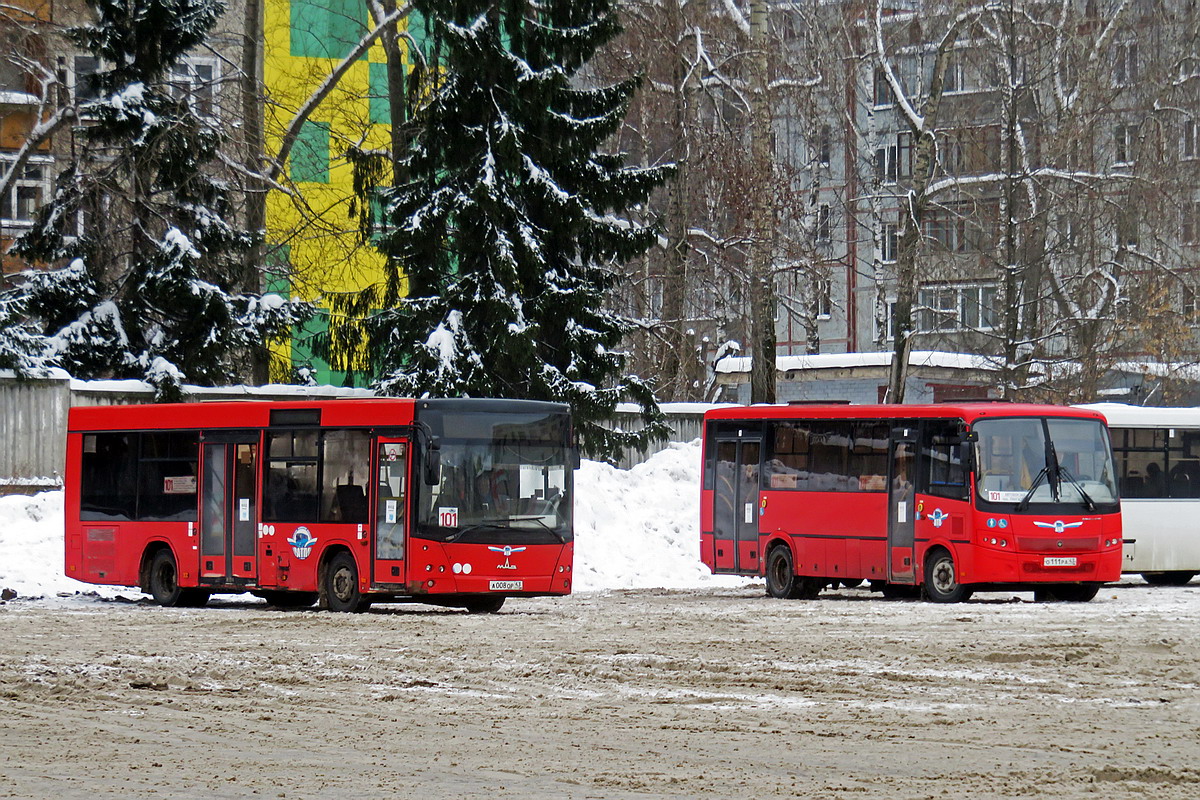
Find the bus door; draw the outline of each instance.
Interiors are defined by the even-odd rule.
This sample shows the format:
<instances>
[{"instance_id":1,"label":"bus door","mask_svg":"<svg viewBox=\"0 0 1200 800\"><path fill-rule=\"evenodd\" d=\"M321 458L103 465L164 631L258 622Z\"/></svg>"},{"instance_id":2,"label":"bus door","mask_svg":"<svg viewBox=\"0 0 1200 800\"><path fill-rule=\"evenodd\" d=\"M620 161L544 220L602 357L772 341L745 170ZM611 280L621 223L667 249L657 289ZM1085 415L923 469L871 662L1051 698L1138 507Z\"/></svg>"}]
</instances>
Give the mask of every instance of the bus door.
<instances>
[{"instance_id":1,"label":"bus door","mask_svg":"<svg viewBox=\"0 0 1200 800\"><path fill-rule=\"evenodd\" d=\"M889 450L888 515L887 548L888 552L888 582L911 584L915 582L915 492L917 437L917 428L897 428L892 431Z\"/></svg>"},{"instance_id":2,"label":"bus door","mask_svg":"<svg viewBox=\"0 0 1200 800\"><path fill-rule=\"evenodd\" d=\"M404 564L407 542L407 495L409 487L409 467L411 452L409 440L397 438L379 438L376 450L376 477L372 539L374 560L373 573L374 583L404 583Z\"/></svg>"},{"instance_id":3,"label":"bus door","mask_svg":"<svg viewBox=\"0 0 1200 800\"><path fill-rule=\"evenodd\" d=\"M257 526L257 485L258 437L256 433L206 435L203 442L203 455L200 515L200 578L210 583L234 580L253 581L257 576L256 534Z\"/></svg>"},{"instance_id":4,"label":"bus door","mask_svg":"<svg viewBox=\"0 0 1200 800\"><path fill-rule=\"evenodd\" d=\"M759 571L758 544L759 540L758 513L761 438L757 433L752 437L727 438L719 435L716 440L717 451L713 517L714 533L714 571L743 573Z\"/></svg>"}]
</instances>

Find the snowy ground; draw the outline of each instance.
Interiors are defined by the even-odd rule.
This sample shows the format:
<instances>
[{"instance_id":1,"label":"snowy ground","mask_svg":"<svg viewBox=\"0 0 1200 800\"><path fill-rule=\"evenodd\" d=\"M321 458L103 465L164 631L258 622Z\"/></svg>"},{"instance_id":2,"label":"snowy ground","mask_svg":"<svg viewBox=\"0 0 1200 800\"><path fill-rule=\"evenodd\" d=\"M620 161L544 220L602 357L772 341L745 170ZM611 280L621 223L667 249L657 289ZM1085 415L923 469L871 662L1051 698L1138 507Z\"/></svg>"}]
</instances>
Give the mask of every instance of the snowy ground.
<instances>
[{"instance_id":1,"label":"snowy ground","mask_svg":"<svg viewBox=\"0 0 1200 800\"><path fill-rule=\"evenodd\" d=\"M575 591L633 588L684 588L743 585L744 580L713 576L698 560L699 442L675 445L630 470L619 470L601 463L584 461L576 476L576 532ZM75 581L62 575L62 539L63 513L61 492L49 492L31 497L20 496L0 497L0 589L9 589L24 597L53 596L59 593L99 591L103 596L128 595L129 591L97 587Z\"/></svg>"},{"instance_id":2,"label":"snowy ground","mask_svg":"<svg viewBox=\"0 0 1200 800\"><path fill-rule=\"evenodd\" d=\"M1200 780L1200 585L1154 588L1136 580L1109 587L1085 604L1034 604L1028 596L994 593L957 606L883 599L862 589L828 591L812 602L767 599L759 582L713 578L696 562L696 446L675 447L628 473L586 463L579 473L577 587L572 597L515 600L496 616L423 606L382 606L362 616L276 610L256 601L218 599L205 609L162 609L126 590L94 590L61 576L61 497L0 498L0 582L22 595L0 608L0 798L284 797L649 798L1068 798L1194 800Z\"/></svg>"}]
</instances>

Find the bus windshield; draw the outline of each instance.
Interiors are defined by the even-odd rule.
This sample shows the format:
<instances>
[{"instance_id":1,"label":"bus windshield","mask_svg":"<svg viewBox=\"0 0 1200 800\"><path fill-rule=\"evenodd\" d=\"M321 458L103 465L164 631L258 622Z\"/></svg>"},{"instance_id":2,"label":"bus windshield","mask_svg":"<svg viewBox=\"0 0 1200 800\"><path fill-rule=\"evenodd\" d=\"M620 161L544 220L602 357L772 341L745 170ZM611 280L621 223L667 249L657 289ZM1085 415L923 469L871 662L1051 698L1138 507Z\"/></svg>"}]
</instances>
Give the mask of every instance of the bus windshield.
<instances>
[{"instance_id":1,"label":"bus windshield","mask_svg":"<svg viewBox=\"0 0 1200 800\"><path fill-rule=\"evenodd\" d=\"M451 541L476 542L513 542L568 541L571 533L571 472L568 421L565 416L505 418L501 415L489 414L485 431L479 427L485 420L473 419L469 425L456 425L448 418L439 439L441 468L438 486L421 485L416 535ZM454 437L455 432L477 435L466 437Z\"/></svg>"},{"instance_id":2,"label":"bus windshield","mask_svg":"<svg viewBox=\"0 0 1200 800\"><path fill-rule=\"evenodd\" d=\"M980 499L991 502L1024 504L1061 504L1090 506L1115 503L1117 499L1114 468L1107 432L1103 424L1095 420L1064 418L1010 418L977 421L973 427L978 436L976 447L976 471L977 489Z\"/></svg>"}]
</instances>

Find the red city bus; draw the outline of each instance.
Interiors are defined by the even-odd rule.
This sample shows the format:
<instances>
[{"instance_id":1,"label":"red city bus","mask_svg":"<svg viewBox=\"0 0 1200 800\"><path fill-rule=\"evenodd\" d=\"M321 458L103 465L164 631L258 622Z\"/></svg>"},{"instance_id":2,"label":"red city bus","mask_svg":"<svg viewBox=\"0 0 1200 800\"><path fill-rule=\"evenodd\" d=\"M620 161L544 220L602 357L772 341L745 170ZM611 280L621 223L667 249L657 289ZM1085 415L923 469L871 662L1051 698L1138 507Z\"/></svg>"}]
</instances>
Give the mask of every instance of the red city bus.
<instances>
[{"instance_id":1,"label":"red city bus","mask_svg":"<svg viewBox=\"0 0 1200 800\"><path fill-rule=\"evenodd\" d=\"M481 399L348 399L306 402L228 402L72 408L69 415L65 488L65 574L84 582L139 587L164 606L202 606L212 593L253 592L277 606L305 607L317 602L334 611L361 611L380 601L417 601L483 612L498 611L507 597L570 594L573 556L572 479L577 456L568 406L556 403Z\"/></svg>"},{"instance_id":2,"label":"red city bus","mask_svg":"<svg viewBox=\"0 0 1200 800\"><path fill-rule=\"evenodd\" d=\"M765 576L770 596L812 599L826 586L853 586L866 580L889 596L924 596L936 602L958 602L983 589L1032 589L1041 600L1087 601L1094 597L1100 585L1120 578L1122 546L1120 506L1105 417L1095 411L1051 406L977 403L956 405L809 405L724 408L706 412L701 510L701 559L714 573Z\"/></svg>"}]
</instances>

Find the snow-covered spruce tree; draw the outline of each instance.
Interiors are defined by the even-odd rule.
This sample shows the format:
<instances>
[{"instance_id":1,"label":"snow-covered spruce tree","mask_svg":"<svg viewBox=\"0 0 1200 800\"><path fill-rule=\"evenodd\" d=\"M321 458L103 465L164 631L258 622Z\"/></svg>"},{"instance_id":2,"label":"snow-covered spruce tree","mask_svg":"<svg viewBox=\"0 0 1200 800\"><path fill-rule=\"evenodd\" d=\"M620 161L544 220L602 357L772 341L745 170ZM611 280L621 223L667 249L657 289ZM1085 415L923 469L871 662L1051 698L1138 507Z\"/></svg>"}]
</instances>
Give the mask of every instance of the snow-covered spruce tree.
<instances>
[{"instance_id":1,"label":"snow-covered spruce tree","mask_svg":"<svg viewBox=\"0 0 1200 800\"><path fill-rule=\"evenodd\" d=\"M386 282L337 304L352 319L366 318L365 343L378 389L395 395L488 396L564 401L572 406L582 443L589 453L611 457L621 445L642 443L665 430L650 385L625 372L626 354L619 349L628 322L605 309L618 265L643 253L654 242L655 231L621 217L669 176L671 168L627 169L621 155L601 152L604 142L619 127L638 80L591 88L577 77L597 49L619 31L610 0L420 0L414 4L429 26L434 49L427 102L415 112L411 145L397 172L407 181L382 192L388 226L379 243L389 262ZM645 428L637 433L610 430L603 423L623 398L638 403Z\"/></svg>"},{"instance_id":2,"label":"snow-covered spruce tree","mask_svg":"<svg viewBox=\"0 0 1200 800\"><path fill-rule=\"evenodd\" d=\"M226 186L211 173L222 136L169 85L170 70L188 50L202 43L224 8L219 0L88 0L97 22L70 31L73 40L109 66L96 76L97 99L81 107L74 161L60 174L52 200L40 212L34 227L15 245L17 254L53 268L22 273L0 307L6 327L0 335L0 365L28 374L55 365L84 378L139 378L154 384L159 399L178 399L182 383L210 384L238 379L249 353L312 314L308 305L253 292L257 277L247 274L241 255L253 240L231 223L233 212Z\"/></svg>"}]
</instances>

